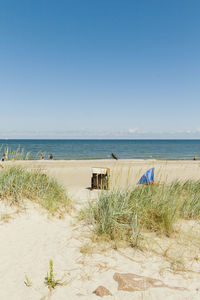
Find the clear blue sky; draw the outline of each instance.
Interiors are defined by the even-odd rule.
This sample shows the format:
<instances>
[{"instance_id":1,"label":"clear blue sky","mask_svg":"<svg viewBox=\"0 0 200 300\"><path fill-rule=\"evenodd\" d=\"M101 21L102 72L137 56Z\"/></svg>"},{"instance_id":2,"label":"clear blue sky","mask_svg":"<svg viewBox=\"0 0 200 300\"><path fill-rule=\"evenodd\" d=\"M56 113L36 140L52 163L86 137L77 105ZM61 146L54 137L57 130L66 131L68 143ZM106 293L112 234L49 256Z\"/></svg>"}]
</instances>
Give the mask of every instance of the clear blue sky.
<instances>
[{"instance_id":1,"label":"clear blue sky","mask_svg":"<svg viewBox=\"0 0 200 300\"><path fill-rule=\"evenodd\" d=\"M200 138L200 0L194 0L61 0L57 1L53 0L0 0L0 98L1 104L0 137L86 137L145 138L149 137Z\"/></svg>"}]
</instances>

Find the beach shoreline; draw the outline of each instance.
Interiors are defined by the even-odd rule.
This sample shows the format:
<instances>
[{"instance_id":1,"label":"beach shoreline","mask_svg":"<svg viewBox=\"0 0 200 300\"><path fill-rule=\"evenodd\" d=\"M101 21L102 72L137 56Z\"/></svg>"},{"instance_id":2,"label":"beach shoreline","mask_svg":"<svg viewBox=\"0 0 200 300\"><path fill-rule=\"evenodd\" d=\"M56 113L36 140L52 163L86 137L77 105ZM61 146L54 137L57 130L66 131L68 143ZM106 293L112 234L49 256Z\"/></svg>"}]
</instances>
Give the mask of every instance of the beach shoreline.
<instances>
[{"instance_id":1,"label":"beach shoreline","mask_svg":"<svg viewBox=\"0 0 200 300\"><path fill-rule=\"evenodd\" d=\"M8 153L8 157L16 159L21 158L36 159L40 159L42 153L45 159L48 159L52 155L54 159L78 160L102 159L109 159L112 157L112 153L120 159L143 159L172 160L181 159L188 160L193 159L194 156L199 156L200 140L167 140L163 139L157 140L146 140L144 139L140 140L128 139L130 140L120 139L108 139L104 140L100 139L97 140L93 139L88 140L84 139L80 140L76 139L72 140L68 139L55 140L51 139L17 140L9 140L8 141L0 140L0 152L1 158L6 151Z\"/></svg>"}]
</instances>

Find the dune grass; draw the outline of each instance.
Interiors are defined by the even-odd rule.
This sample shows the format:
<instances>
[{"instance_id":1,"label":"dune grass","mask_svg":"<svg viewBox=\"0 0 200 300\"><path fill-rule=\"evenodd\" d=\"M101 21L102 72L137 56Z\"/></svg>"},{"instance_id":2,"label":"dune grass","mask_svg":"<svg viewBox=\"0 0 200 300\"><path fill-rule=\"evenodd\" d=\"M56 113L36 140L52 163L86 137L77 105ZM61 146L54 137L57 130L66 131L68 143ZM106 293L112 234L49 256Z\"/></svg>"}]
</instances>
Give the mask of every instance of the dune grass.
<instances>
[{"instance_id":1,"label":"dune grass","mask_svg":"<svg viewBox=\"0 0 200 300\"><path fill-rule=\"evenodd\" d=\"M6 200L12 205L23 206L24 200L27 199L39 204L44 208L48 210L52 214L60 214L60 215L66 211L69 211L71 207L71 202L69 198L66 193L66 190L54 179L49 177L45 174L43 174L39 171L28 170L20 167L10 167L2 169L0 173L0 200Z\"/></svg>"},{"instance_id":2,"label":"dune grass","mask_svg":"<svg viewBox=\"0 0 200 300\"><path fill-rule=\"evenodd\" d=\"M16 150L14 150L8 147L8 145L3 145L3 143L0 147L0 151L1 157L2 157L4 153L6 160L29 160L31 157L31 153L29 152L25 152L25 149L19 145Z\"/></svg>"},{"instance_id":3,"label":"dune grass","mask_svg":"<svg viewBox=\"0 0 200 300\"><path fill-rule=\"evenodd\" d=\"M158 234L163 234L169 237L174 231L174 224L179 218L190 219L200 219L200 181L187 181L183 183L175 182L169 185L158 185L138 186L131 190L123 191L114 190L109 192L103 191L99 194L99 199L97 203L90 203L88 207L81 212L82 216L86 217L93 226L94 231L99 235L105 235L112 240L127 240L134 246L138 244L139 239L141 238L144 231L156 232Z\"/></svg>"}]
</instances>

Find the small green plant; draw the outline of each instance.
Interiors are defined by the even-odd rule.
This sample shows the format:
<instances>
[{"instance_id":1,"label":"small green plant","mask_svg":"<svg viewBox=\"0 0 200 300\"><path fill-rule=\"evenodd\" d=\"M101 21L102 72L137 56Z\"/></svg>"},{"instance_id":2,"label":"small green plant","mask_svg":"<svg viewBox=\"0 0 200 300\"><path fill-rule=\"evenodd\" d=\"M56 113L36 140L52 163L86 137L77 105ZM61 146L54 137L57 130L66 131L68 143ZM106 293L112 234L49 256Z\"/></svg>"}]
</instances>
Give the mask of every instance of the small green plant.
<instances>
[{"instance_id":1,"label":"small green plant","mask_svg":"<svg viewBox=\"0 0 200 300\"><path fill-rule=\"evenodd\" d=\"M54 277L53 264L53 260L50 260L49 263L49 274L47 271L47 277L45 279L45 283L51 291L53 289L58 285L60 285L60 280L55 280Z\"/></svg>"},{"instance_id":2,"label":"small green plant","mask_svg":"<svg viewBox=\"0 0 200 300\"><path fill-rule=\"evenodd\" d=\"M32 284L27 275L25 275L25 281L24 282L27 287L31 287L32 285Z\"/></svg>"}]
</instances>

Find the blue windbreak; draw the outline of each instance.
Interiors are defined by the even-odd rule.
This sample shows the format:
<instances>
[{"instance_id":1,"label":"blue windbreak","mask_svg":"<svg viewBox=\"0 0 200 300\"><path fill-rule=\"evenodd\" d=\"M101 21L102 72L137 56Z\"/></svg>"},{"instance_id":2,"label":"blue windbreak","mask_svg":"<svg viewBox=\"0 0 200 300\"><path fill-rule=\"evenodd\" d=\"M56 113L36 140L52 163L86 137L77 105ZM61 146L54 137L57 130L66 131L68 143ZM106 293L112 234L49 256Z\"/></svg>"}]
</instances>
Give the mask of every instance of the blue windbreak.
<instances>
[{"instance_id":1,"label":"blue windbreak","mask_svg":"<svg viewBox=\"0 0 200 300\"><path fill-rule=\"evenodd\" d=\"M139 184L150 184L154 182L154 168L153 168L149 170L140 178L140 179L138 183Z\"/></svg>"}]
</instances>

